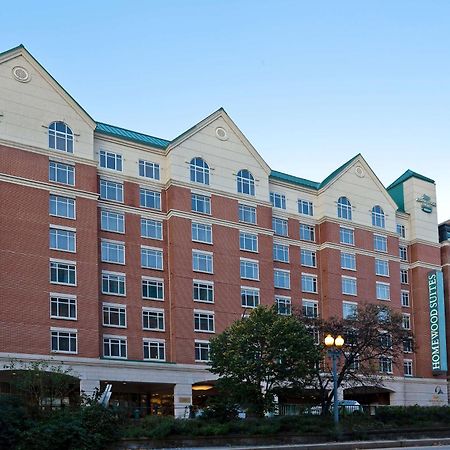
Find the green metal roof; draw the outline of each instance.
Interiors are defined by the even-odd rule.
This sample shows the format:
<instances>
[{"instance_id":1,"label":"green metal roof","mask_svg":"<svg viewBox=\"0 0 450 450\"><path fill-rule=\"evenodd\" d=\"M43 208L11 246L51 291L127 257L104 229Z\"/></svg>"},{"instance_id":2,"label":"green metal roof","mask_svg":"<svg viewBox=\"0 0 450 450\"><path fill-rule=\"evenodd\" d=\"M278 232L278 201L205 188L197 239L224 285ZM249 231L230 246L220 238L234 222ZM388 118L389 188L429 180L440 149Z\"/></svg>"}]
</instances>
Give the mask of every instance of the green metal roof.
<instances>
[{"instance_id":1,"label":"green metal roof","mask_svg":"<svg viewBox=\"0 0 450 450\"><path fill-rule=\"evenodd\" d=\"M398 185L413 177L414 177L419 179L430 183L435 184L435 181L429 178L408 169L406 172L397 179L390 185L387 187L387 191Z\"/></svg>"},{"instance_id":2,"label":"green metal roof","mask_svg":"<svg viewBox=\"0 0 450 450\"><path fill-rule=\"evenodd\" d=\"M95 130L96 133L104 134L110 136L116 137L122 139L162 149L166 149L171 141L144 134L119 127L111 125L105 123L97 122L97 126Z\"/></svg>"},{"instance_id":3,"label":"green metal roof","mask_svg":"<svg viewBox=\"0 0 450 450\"><path fill-rule=\"evenodd\" d=\"M335 178L342 172L357 158L361 155L360 153L351 158L350 160L343 164L339 167L323 180L320 184L319 189L323 187L333 180Z\"/></svg>"}]
</instances>

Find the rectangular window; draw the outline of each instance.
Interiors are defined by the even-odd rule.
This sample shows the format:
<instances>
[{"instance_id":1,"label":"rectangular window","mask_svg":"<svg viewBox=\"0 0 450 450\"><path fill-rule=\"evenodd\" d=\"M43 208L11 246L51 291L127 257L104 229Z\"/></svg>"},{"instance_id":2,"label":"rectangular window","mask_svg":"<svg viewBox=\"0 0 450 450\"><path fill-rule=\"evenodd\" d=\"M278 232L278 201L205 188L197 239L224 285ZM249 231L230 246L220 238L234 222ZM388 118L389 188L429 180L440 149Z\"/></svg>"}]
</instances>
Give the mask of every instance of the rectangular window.
<instances>
[{"instance_id":1,"label":"rectangular window","mask_svg":"<svg viewBox=\"0 0 450 450\"><path fill-rule=\"evenodd\" d=\"M52 284L76 285L76 266L74 263L70 263L51 261L50 264L50 280Z\"/></svg>"},{"instance_id":2,"label":"rectangular window","mask_svg":"<svg viewBox=\"0 0 450 450\"><path fill-rule=\"evenodd\" d=\"M240 249L241 250L243 250L253 252L258 252L258 235L244 232L241 231L239 235Z\"/></svg>"},{"instance_id":3,"label":"rectangular window","mask_svg":"<svg viewBox=\"0 0 450 450\"><path fill-rule=\"evenodd\" d=\"M355 244L354 237L354 230L350 228L340 227L340 243L349 245L353 245Z\"/></svg>"},{"instance_id":4,"label":"rectangular window","mask_svg":"<svg viewBox=\"0 0 450 450\"><path fill-rule=\"evenodd\" d=\"M192 193L191 196L191 207L192 211L207 214L211 214L211 201L210 197L198 194Z\"/></svg>"},{"instance_id":5,"label":"rectangular window","mask_svg":"<svg viewBox=\"0 0 450 450\"><path fill-rule=\"evenodd\" d=\"M318 302L316 301L309 300L303 299L302 302L302 313L304 317L312 318L316 318L319 316L318 311Z\"/></svg>"},{"instance_id":6,"label":"rectangular window","mask_svg":"<svg viewBox=\"0 0 450 450\"><path fill-rule=\"evenodd\" d=\"M242 204L239 204L239 221L242 222L246 223L255 224L257 223L256 214L256 208L254 207Z\"/></svg>"},{"instance_id":7,"label":"rectangular window","mask_svg":"<svg viewBox=\"0 0 450 450\"><path fill-rule=\"evenodd\" d=\"M243 279L259 280L259 263L256 261L245 260L241 259L240 262L240 277Z\"/></svg>"},{"instance_id":8,"label":"rectangular window","mask_svg":"<svg viewBox=\"0 0 450 450\"><path fill-rule=\"evenodd\" d=\"M288 236L288 221L284 219L273 217L272 220L272 228L275 234L281 236Z\"/></svg>"},{"instance_id":9,"label":"rectangular window","mask_svg":"<svg viewBox=\"0 0 450 450\"><path fill-rule=\"evenodd\" d=\"M102 311L103 313L103 326L116 327L126 328L126 308L124 305L120 305L103 303Z\"/></svg>"},{"instance_id":10,"label":"rectangular window","mask_svg":"<svg viewBox=\"0 0 450 450\"><path fill-rule=\"evenodd\" d=\"M298 211L301 215L302 214L310 216L313 216L313 203L309 201L299 199L298 202Z\"/></svg>"},{"instance_id":11,"label":"rectangular window","mask_svg":"<svg viewBox=\"0 0 450 450\"><path fill-rule=\"evenodd\" d=\"M142 324L144 330L161 331L165 331L164 310L160 309L151 309L143 308L142 313Z\"/></svg>"},{"instance_id":12,"label":"rectangular window","mask_svg":"<svg viewBox=\"0 0 450 450\"><path fill-rule=\"evenodd\" d=\"M404 307L409 307L410 305L410 296L409 291L401 291L401 305Z\"/></svg>"},{"instance_id":13,"label":"rectangular window","mask_svg":"<svg viewBox=\"0 0 450 450\"><path fill-rule=\"evenodd\" d=\"M403 261L408 261L407 247L405 246L399 246L399 252L400 260Z\"/></svg>"},{"instance_id":14,"label":"rectangular window","mask_svg":"<svg viewBox=\"0 0 450 450\"><path fill-rule=\"evenodd\" d=\"M389 262L385 260L375 259L375 271L376 275L380 276L384 276L388 277L389 275Z\"/></svg>"},{"instance_id":15,"label":"rectangular window","mask_svg":"<svg viewBox=\"0 0 450 450\"><path fill-rule=\"evenodd\" d=\"M139 160L139 176L158 180L160 179L160 166L159 164L143 160Z\"/></svg>"},{"instance_id":16,"label":"rectangular window","mask_svg":"<svg viewBox=\"0 0 450 450\"><path fill-rule=\"evenodd\" d=\"M52 181L63 184L68 185L75 186L75 167L71 165L60 163L61 162L49 161L49 180Z\"/></svg>"},{"instance_id":17,"label":"rectangular window","mask_svg":"<svg viewBox=\"0 0 450 450\"><path fill-rule=\"evenodd\" d=\"M388 357L380 357L379 360L379 371L383 373L387 373L390 374L393 372L392 367L392 359Z\"/></svg>"},{"instance_id":18,"label":"rectangular window","mask_svg":"<svg viewBox=\"0 0 450 450\"><path fill-rule=\"evenodd\" d=\"M154 340L144 339L143 344L143 350L144 360L155 361L165 361L165 342L161 340Z\"/></svg>"},{"instance_id":19,"label":"rectangular window","mask_svg":"<svg viewBox=\"0 0 450 450\"><path fill-rule=\"evenodd\" d=\"M148 299L161 301L164 300L164 281L160 279L146 278L142 278L142 299Z\"/></svg>"},{"instance_id":20,"label":"rectangular window","mask_svg":"<svg viewBox=\"0 0 450 450\"><path fill-rule=\"evenodd\" d=\"M106 272L102 272L102 293L105 294L112 295L125 296L126 287L125 279L125 275L121 274Z\"/></svg>"},{"instance_id":21,"label":"rectangular window","mask_svg":"<svg viewBox=\"0 0 450 450\"><path fill-rule=\"evenodd\" d=\"M409 377L413 376L413 364L412 360L404 360L404 376L408 376Z\"/></svg>"},{"instance_id":22,"label":"rectangular window","mask_svg":"<svg viewBox=\"0 0 450 450\"><path fill-rule=\"evenodd\" d=\"M275 297L275 302L277 309L277 313L280 315L291 315L292 311L291 302L291 298L289 297L282 297L279 296Z\"/></svg>"},{"instance_id":23,"label":"rectangular window","mask_svg":"<svg viewBox=\"0 0 450 450\"><path fill-rule=\"evenodd\" d=\"M142 207L160 210L161 208L161 194L162 193L143 188L140 188L140 206Z\"/></svg>"},{"instance_id":24,"label":"rectangular window","mask_svg":"<svg viewBox=\"0 0 450 450\"><path fill-rule=\"evenodd\" d=\"M101 243L101 258L102 262L105 262L119 264L125 264L125 244L121 242L118 242L102 240Z\"/></svg>"},{"instance_id":25,"label":"rectangular window","mask_svg":"<svg viewBox=\"0 0 450 450\"><path fill-rule=\"evenodd\" d=\"M411 321L410 314L402 314L402 328L406 330L410 330L411 328Z\"/></svg>"},{"instance_id":26,"label":"rectangular window","mask_svg":"<svg viewBox=\"0 0 450 450\"><path fill-rule=\"evenodd\" d=\"M349 302L343 302L343 309L342 307L343 315L343 319L348 320L353 320L357 318L358 312L358 307L357 303Z\"/></svg>"},{"instance_id":27,"label":"rectangular window","mask_svg":"<svg viewBox=\"0 0 450 450\"><path fill-rule=\"evenodd\" d=\"M210 345L209 342L201 341L195 341L195 361L198 362L208 362L209 360Z\"/></svg>"},{"instance_id":28,"label":"rectangular window","mask_svg":"<svg viewBox=\"0 0 450 450\"><path fill-rule=\"evenodd\" d=\"M287 264L289 261L289 246L287 245L280 244L274 243L273 246L273 257L274 261L286 262Z\"/></svg>"},{"instance_id":29,"label":"rectangular window","mask_svg":"<svg viewBox=\"0 0 450 450\"><path fill-rule=\"evenodd\" d=\"M112 152L103 150L100 150L100 167L109 169L111 170L122 171L122 155L117 153Z\"/></svg>"},{"instance_id":30,"label":"rectangular window","mask_svg":"<svg viewBox=\"0 0 450 450\"><path fill-rule=\"evenodd\" d=\"M356 255L351 253L341 252L341 268L343 269L352 270L356 270Z\"/></svg>"},{"instance_id":31,"label":"rectangular window","mask_svg":"<svg viewBox=\"0 0 450 450\"><path fill-rule=\"evenodd\" d=\"M193 241L212 244L212 225L208 224L196 223L192 222L191 228L192 236L192 241Z\"/></svg>"},{"instance_id":32,"label":"rectangular window","mask_svg":"<svg viewBox=\"0 0 450 450\"><path fill-rule=\"evenodd\" d=\"M346 277L342 276L341 280L342 286L342 294L357 296L357 280L356 278Z\"/></svg>"},{"instance_id":33,"label":"rectangular window","mask_svg":"<svg viewBox=\"0 0 450 450\"><path fill-rule=\"evenodd\" d=\"M286 209L286 199L285 195L271 192L270 195L270 200L273 207L282 209Z\"/></svg>"},{"instance_id":34,"label":"rectangular window","mask_svg":"<svg viewBox=\"0 0 450 450\"><path fill-rule=\"evenodd\" d=\"M408 269L401 269L400 271L400 275L401 283L404 284L408 284Z\"/></svg>"},{"instance_id":35,"label":"rectangular window","mask_svg":"<svg viewBox=\"0 0 450 450\"><path fill-rule=\"evenodd\" d=\"M374 249L375 251L386 252L387 252L387 237L385 236L375 234L373 235Z\"/></svg>"},{"instance_id":36,"label":"rectangular window","mask_svg":"<svg viewBox=\"0 0 450 450\"><path fill-rule=\"evenodd\" d=\"M49 232L50 248L51 249L70 252L76 252L76 244L75 231L71 231L63 229L55 228L50 228Z\"/></svg>"},{"instance_id":37,"label":"rectangular window","mask_svg":"<svg viewBox=\"0 0 450 450\"><path fill-rule=\"evenodd\" d=\"M408 338L403 340L403 352L406 353L412 353L413 351L412 339L410 338Z\"/></svg>"},{"instance_id":38,"label":"rectangular window","mask_svg":"<svg viewBox=\"0 0 450 450\"><path fill-rule=\"evenodd\" d=\"M215 328L214 323L214 313L211 312L194 310L194 331L203 332L212 332L213 334Z\"/></svg>"},{"instance_id":39,"label":"rectangular window","mask_svg":"<svg viewBox=\"0 0 450 450\"><path fill-rule=\"evenodd\" d=\"M103 336L103 351L104 357L110 358L114 358L127 359L127 341L125 337L113 336Z\"/></svg>"},{"instance_id":40,"label":"rectangular window","mask_svg":"<svg viewBox=\"0 0 450 450\"><path fill-rule=\"evenodd\" d=\"M51 351L58 353L70 353L74 354L77 353L77 330L55 329L51 329Z\"/></svg>"},{"instance_id":41,"label":"rectangular window","mask_svg":"<svg viewBox=\"0 0 450 450\"><path fill-rule=\"evenodd\" d=\"M286 289L290 289L290 272L288 271L278 269L274 269L274 286L275 288Z\"/></svg>"},{"instance_id":42,"label":"rectangular window","mask_svg":"<svg viewBox=\"0 0 450 450\"><path fill-rule=\"evenodd\" d=\"M303 249L301 251L301 264L302 266L311 267L316 267L316 253L317 252L309 250Z\"/></svg>"},{"instance_id":43,"label":"rectangular window","mask_svg":"<svg viewBox=\"0 0 450 450\"><path fill-rule=\"evenodd\" d=\"M259 305L260 299L260 294L258 289L241 287L241 306L247 308L255 308Z\"/></svg>"},{"instance_id":44,"label":"rectangular window","mask_svg":"<svg viewBox=\"0 0 450 450\"><path fill-rule=\"evenodd\" d=\"M49 203L49 213L50 215L64 218L75 219L75 199L50 194Z\"/></svg>"},{"instance_id":45,"label":"rectangular window","mask_svg":"<svg viewBox=\"0 0 450 450\"><path fill-rule=\"evenodd\" d=\"M317 292L317 277L312 275L304 274L302 274L301 280L302 288L302 292L318 293Z\"/></svg>"},{"instance_id":46,"label":"rectangular window","mask_svg":"<svg viewBox=\"0 0 450 450\"><path fill-rule=\"evenodd\" d=\"M386 283L376 282L376 295L377 299L382 300L390 300L390 285Z\"/></svg>"},{"instance_id":47,"label":"rectangular window","mask_svg":"<svg viewBox=\"0 0 450 450\"><path fill-rule=\"evenodd\" d=\"M115 212L103 209L101 211L101 229L104 231L123 233L125 232L125 215L122 213Z\"/></svg>"},{"instance_id":48,"label":"rectangular window","mask_svg":"<svg viewBox=\"0 0 450 450\"><path fill-rule=\"evenodd\" d=\"M192 253L192 263L193 271L200 272L213 273L213 255L209 253L206 253L193 250Z\"/></svg>"},{"instance_id":49,"label":"rectangular window","mask_svg":"<svg viewBox=\"0 0 450 450\"><path fill-rule=\"evenodd\" d=\"M163 251L158 249L151 248L145 247L141 247L141 267L144 268L159 270L163 270Z\"/></svg>"},{"instance_id":50,"label":"rectangular window","mask_svg":"<svg viewBox=\"0 0 450 450\"><path fill-rule=\"evenodd\" d=\"M65 319L76 320L77 316L76 305L76 297L72 296L67 296L63 294L51 294L50 299L50 318Z\"/></svg>"},{"instance_id":51,"label":"rectangular window","mask_svg":"<svg viewBox=\"0 0 450 450\"><path fill-rule=\"evenodd\" d=\"M162 222L157 220L141 218L141 237L146 238L162 240Z\"/></svg>"},{"instance_id":52,"label":"rectangular window","mask_svg":"<svg viewBox=\"0 0 450 450\"><path fill-rule=\"evenodd\" d=\"M397 234L402 238L406 238L406 229L404 225L397 224Z\"/></svg>"},{"instance_id":53,"label":"rectangular window","mask_svg":"<svg viewBox=\"0 0 450 450\"><path fill-rule=\"evenodd\" d=\"M193 280L193 300L199 302L214 303L214 285L212 282L198 281Z\"/></svg>"},{"instance_id":54,"label":"rectangular window","mask_svg":"<svg viewBox=\"0 0 450 450\"><path fill-rule=\"evenodd\" d=\"M100 198L104 200L108 200L120 202L123 202L123 184L118 182L114 182L109 180L101 179L100 182Z\"/></svg>"},{"instance_id":55,"label":"rectangular window","mask_svg":"<svg viewBox=\"0 0 450 450\"><path fill-rule=\"evenodd\" d=\"M300 225L300 240L302 240L314 242L315 240L315 227L311 225L301 224Z\"/></svg>"}]
</instances>

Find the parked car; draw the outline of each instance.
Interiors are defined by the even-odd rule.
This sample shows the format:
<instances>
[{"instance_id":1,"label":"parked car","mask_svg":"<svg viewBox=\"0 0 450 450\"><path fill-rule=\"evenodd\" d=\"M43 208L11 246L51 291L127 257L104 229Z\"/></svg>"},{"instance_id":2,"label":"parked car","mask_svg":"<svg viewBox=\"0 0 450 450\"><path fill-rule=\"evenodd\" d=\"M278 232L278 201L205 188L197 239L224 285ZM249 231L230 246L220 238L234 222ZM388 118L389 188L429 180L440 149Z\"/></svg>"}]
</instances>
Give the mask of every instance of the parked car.
<instances>
[{"instance_id":1,"label":"parked car","mask_svg":"<svg viewBox=\"0 0 450 450\"><path fill-rule=\"evenodd\" d=\"M354 400L340 400L338 403L339 412L342 414L342 413L351 414L358 412L362 412L363 410L362 406L361 405L358 401ZM333 409L333 402L331 405L331 409Z\"/></svg>"}]
</instances>

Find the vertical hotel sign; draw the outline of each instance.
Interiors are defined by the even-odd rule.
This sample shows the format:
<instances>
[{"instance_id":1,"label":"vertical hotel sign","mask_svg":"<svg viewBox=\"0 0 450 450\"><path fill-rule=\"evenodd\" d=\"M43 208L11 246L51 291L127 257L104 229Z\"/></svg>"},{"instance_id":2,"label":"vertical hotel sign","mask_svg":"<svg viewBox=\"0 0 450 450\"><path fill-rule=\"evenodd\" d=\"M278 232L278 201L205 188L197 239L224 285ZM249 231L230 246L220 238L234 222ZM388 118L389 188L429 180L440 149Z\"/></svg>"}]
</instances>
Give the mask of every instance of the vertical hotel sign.
<instances>
[{"instance_id":1,"label":"vertical hotel sign","mask_svg":"<svg viewBox=\"0 0 450 450\"><path fill-rule=\"evenodd\" d=\"M444 288L443 287L443 274L439 271L433 271L428 273L428 280L429 302L430 311L429 315L430 319L431 343L431 357L432 371L437 373L442 372L447 370L446 340L445 323Z\"/></svg>"}]
</instances>

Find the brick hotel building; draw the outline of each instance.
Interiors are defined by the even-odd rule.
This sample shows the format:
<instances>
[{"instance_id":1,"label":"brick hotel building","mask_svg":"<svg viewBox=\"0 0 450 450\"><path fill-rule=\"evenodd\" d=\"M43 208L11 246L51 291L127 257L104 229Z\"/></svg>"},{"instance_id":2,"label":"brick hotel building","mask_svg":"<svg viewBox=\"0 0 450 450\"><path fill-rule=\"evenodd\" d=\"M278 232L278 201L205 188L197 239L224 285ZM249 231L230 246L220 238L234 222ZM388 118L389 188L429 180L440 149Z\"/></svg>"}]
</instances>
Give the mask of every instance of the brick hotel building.
<instances>
[{"instance_id":1,"label":"brick hotel building","mask_svg":"<svg viewBox=\"0 0 450 450\"><path fill-rule=\"evenodd\" d=\"M26 361L52 358L70 364L80 381L80 388L88 393L111 382L114 402L154 412L161 408L182 416L187 406L197 399L199 385L215 379L207 370L208 340L258 304L277 305L280 313L287 314L293 307L302 308L304 314L323 317L352 315L366 301L386 305L403 314L405 327L414 330L418 343L414 353L407 345L399 368L386 358L380 360L380 371L391 374L383 389L365 390L363 402L397 404L447 404L446 368L436 372L432 367L427 273L441 270L436 210L432 205L425 211L422 204L435 200L434 181L409 170L386 189L360 154L355 156L319 183L272 170L222 108L170 141L94 121L28 52L22 45L0 55L0 364L15 358ZM0 386L6 390L11 372L1 371Z\"/></svg>"}]
</instances>

